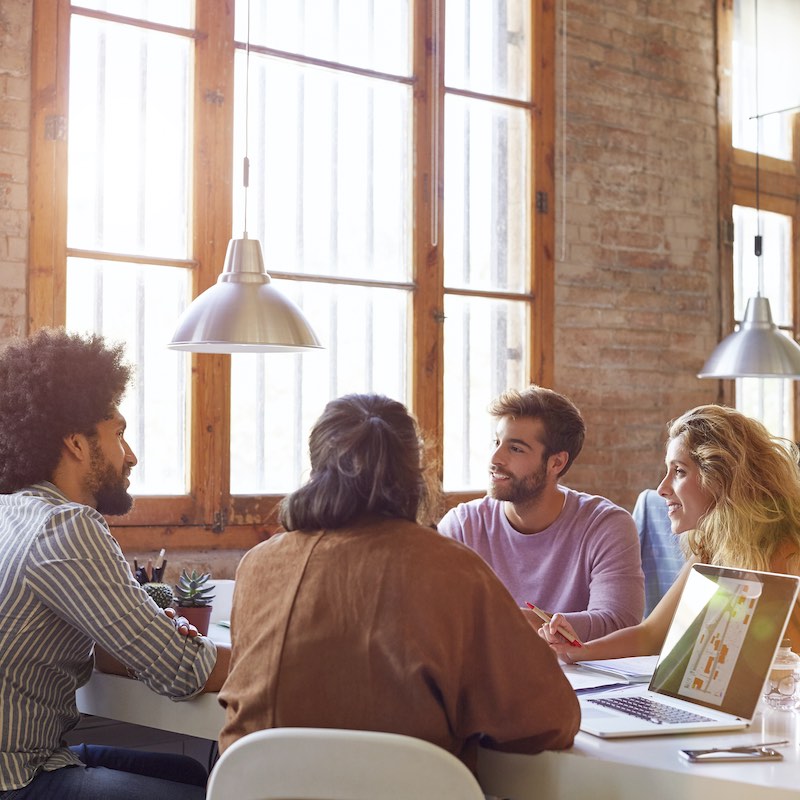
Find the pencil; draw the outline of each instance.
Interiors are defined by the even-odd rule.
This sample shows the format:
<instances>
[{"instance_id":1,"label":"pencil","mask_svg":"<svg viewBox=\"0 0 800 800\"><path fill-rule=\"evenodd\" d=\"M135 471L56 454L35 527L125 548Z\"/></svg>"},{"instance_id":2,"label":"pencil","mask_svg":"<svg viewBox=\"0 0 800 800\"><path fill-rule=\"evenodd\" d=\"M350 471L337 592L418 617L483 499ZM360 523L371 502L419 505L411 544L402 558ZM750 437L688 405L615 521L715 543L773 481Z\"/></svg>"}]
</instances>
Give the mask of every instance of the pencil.
<instances>
[{"instance_id":1,"label":"pencil","mask_svg":"<svg viewBox=\"0 0 800 800\"><path fill-rule=\"evenodd\" d=\"M540 609L530 602L526 602L526 605L538 616L545 622L550 622L552 615L549 614ZM560 626L556 629L567 641L571 645L575 647L582 647L582 643L576 639L571 639L564 627Z\"/></svg>"}]
</instances>

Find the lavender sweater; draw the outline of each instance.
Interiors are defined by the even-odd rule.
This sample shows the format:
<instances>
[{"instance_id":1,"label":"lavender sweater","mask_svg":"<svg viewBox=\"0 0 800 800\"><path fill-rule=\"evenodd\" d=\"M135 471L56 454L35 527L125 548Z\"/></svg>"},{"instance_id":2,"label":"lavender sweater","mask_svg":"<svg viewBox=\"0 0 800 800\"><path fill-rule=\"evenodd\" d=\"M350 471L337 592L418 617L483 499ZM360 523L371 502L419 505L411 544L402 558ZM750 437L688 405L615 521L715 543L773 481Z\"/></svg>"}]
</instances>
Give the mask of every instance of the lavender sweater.
<instances>
[{"instance_id":1,"label":"lavender sweater","mask_svg":"<svg viewBox=\"0 0 800 800\"><path fill-rule=\"evenodd\" d=\"M560 490L566 494L564 506L556 522L537 534L520 534L507 521L502 502L487 497L458 505L445 515L438 525L439 532L471 547L490 565L521 607L529 601L549 612L563 612L582 640L590 640L641 621L644 607L644 583L637 530L630 514L604 498L583 493L561 486Z\"/></svg>"}]
</instances>

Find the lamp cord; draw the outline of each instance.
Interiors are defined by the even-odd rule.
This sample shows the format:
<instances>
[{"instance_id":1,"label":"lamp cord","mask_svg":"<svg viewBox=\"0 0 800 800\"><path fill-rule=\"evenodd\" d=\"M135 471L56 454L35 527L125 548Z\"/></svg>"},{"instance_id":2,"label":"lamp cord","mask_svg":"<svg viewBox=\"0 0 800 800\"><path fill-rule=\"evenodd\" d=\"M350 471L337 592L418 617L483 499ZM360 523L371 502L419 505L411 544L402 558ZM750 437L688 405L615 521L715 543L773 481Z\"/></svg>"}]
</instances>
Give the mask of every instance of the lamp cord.
<instances>
[{"instance_id":1,"label":"lamp cord","mask_svg":"<svg viewBox=\"0 0 800 800\"><path fill-rule=\"evenodd\" d=\"M248 208L249 168L249 88L250 66L250 36L251 9L250 0L248 0L247 5L246 47L245 82L245 120L244 125L245 129L244 136L245 147L243 161L244 214L244 239L248 238L247 230Z\"/></svg>"},{"instance_id":2,"label":"lamp cord","mask_svg":"<svg viewBox=\"0 0 800 800\"><path fill-rule=\"evenodd\" d=\"M759 43L758 20L758 0L754 0L754 7L755 19L754 23L755 35L755 99L756 121L756 151L755 155L756 181L756 219L757 229L754 244L754 253L758 260L758 295L761 296L763 277L763 269L762 252L763 238L761 232L760 189L760 138L761 118L759 114Z\"/></svg>"}]
</instances>

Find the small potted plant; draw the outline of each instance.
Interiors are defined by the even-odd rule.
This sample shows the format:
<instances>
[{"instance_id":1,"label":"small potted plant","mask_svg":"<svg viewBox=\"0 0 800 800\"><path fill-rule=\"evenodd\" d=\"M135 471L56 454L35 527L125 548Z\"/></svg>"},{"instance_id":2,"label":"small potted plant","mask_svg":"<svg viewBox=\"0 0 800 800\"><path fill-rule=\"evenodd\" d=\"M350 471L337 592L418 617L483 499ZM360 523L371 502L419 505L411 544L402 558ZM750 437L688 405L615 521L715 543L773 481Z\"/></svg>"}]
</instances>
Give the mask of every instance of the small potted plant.
<instances>
[{"instance_id":1,"label":"small potted plant","mask_svg":"<svg viewBox=\"0 0 800 800\"><path fill-rule=\"evenodd\" d=\"M169 585L161 582L148 582L141 585L142 587L160 608L164 609L172 606L174 600L172 589Z\"/></svg>"},{"instance_id":2,"label":"small potted plant","mask_svg":"<svg viewBox=\"0 0 800 800\"><path fill-rule=\"evenodd\" d=\"M175 587L174 599L177 615L185 618L198 629L202 635L207 635L212 607L214 585L208 583L211 577L211 573L199 573L193 569L190 575L184 568Z\"/></svg>"}]
</instances>

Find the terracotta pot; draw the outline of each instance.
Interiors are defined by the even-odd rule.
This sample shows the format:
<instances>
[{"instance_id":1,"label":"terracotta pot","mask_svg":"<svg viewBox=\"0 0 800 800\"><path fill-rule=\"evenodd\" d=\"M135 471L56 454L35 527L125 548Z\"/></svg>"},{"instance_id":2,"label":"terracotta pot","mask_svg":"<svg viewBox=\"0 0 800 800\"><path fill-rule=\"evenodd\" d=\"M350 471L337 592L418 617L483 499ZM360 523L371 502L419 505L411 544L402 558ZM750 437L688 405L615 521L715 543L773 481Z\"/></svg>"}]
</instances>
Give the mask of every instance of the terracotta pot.
<instances>
[{"instance_id":1,"label":"terracotta pot","mask_svg":"<svg viewBox=\"0 0 800 800\"><path fill-rule=\"evenodd\" d=\"M212 606L203 606L199 607L176 607L176 616L181 616L185 618L198 629L199 633L203 635L208 635Z\"/></svg>"}]
</instances>

